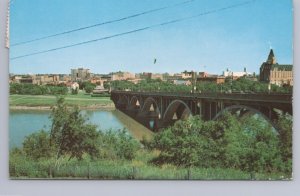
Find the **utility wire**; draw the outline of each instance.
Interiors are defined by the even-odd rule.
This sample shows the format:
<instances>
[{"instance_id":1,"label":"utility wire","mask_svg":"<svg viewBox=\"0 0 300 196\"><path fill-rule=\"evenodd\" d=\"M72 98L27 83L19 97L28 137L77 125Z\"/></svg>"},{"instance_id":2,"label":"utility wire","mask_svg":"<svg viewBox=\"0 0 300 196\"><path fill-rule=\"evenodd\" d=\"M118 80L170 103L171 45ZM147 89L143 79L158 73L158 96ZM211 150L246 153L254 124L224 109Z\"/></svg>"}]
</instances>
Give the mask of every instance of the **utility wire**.
<instances>
[{"instance_id":1,"label":"utility wire","mask_svg":"<svg viewBox=\"0 0 300 196\"><path fill-rule=\"evenodd\" d=\"M30 40L20 42L12 44L10 45L12 46L16 46L25 44L41 40L45 39L62 35L72 33L77 31L81 31L86 29L93 28L98 26L102 26L104 25L122 21L137 17L148 14L152 13L157 12L171 8L180 6L186 4L196 1L197 0L188 0L179 3L167 6L154 9L131 15L117 19L112 20L91 25L70 30L54 34L41 37Z\"/></svg>"},{"instance_id":2,"label":"utility wire","mask_svg":"<svg viewBox=\"0 0 300 196\"><path fill-rule=\"evenodd\" d=\"M104 40L122 36L142 31L148 30L154 28L180 22L183 21L199 17L206 15L215 13L220 12L238 7L244 6L248 4L252 3L256 0L249 0L251 1L246 1L241 3L235 4L228 6L212 10L195 15L187 17L176 19L158 24L141 28L121 33L115 34L113 35L100 38L86 41L73 44L55 48L41 51L23 55L10 58L12 60L13 60L26 57L44 53L50 52L73 47L90 43Z\"/></svg>"}]
</instances>

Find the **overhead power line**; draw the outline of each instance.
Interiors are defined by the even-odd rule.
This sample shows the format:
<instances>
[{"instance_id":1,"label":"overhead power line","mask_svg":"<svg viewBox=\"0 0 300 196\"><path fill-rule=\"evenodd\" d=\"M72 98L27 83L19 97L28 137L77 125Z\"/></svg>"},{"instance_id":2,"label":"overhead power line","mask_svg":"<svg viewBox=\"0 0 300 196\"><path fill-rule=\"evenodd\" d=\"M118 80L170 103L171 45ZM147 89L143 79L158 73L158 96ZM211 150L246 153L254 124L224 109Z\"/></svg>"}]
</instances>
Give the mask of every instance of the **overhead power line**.
<instances>
[{"instance_id":1,"label":"overhead power line","mask_svg":"<svg viewBox=\"0 0 300 196\"><path fill-rule=\"evenodd\" d=\"M131 15L117 19L107 21L91 25L78 28L62 32L54 34L41 37L29 40L11 44L11 46L16 46L25 44L41 40L66 34L72 33L77 31L81 31L87 29L105 25L109 24L126 20L144 15L152 13L157 12L171 8L177 7L186 4L196 1L197 0L189 0L185 1L167 6L154 9Z\"/></svg>"},{"instance_id":2,"label":"overhead power line","mask_svg":"<svg viewBox=\"0 0 300 196\"><path fill-rule=\"evenodd\" d=\"M133 30L116 34L91 40L86 41L73 44L59 47L41 51L23 55L10 58L12 60L13 60L26 57L44 53L50 52L73 47L90 43L109 39L126 35L155 28L175 23L199 17L206 15L215 13L220 12L238 7L244 6L248 4L252 3L256 0L249 0L251 1L246 1L241 3L235 4L228 6L208 11L191 16L182 18L176 19L158 24L153 25Z\"/></svg>"}]
</instances>

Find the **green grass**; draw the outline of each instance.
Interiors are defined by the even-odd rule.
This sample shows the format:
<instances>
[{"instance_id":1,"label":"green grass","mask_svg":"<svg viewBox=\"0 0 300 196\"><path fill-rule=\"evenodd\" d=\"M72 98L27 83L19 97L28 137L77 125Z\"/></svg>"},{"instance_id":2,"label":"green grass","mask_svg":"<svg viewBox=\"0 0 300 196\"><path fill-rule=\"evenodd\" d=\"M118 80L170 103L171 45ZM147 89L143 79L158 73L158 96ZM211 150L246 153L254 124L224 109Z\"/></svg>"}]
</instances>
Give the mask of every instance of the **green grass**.
<instances>
[{"instance_id":1,"label":"green grass","mask_svg":"<svg viewBox=\"0 0 300 196\"><path fill-rule=\"evenodd\" d=\"M126 179L149 180L251 180L251 176L250 173L244 172L239 170L222 168L190 168L190 169L178 167L171 165L164 165L160 167L148 164L135 165L134 161L108 160L97 160L89 163L76 161L68 163L57 168L54 168L53 165L41 165L35 162L29 163L24 162L21 167L16 167L11 174L10 172L11 178L23 179L26 178L47 178L60 179L64 178L71 179L69 178L79 179ZM275 180L284 179L281 174L269 174L255 173L256 180Z\"/></svg>"},{"instance_id":2,"label":"green grass","mask_svg":"<svg viewBox=\"0 0 300 196\"><path fill-rule=\"evenodd\" d=\"M38 106L51 106L55 105L56 101L56 96L50 95L10 95L9 100L10 106L27 106L31 107ZM74 95L69 94L64 96L65 98L65 103L70 106L72 106L77 105L81 107L94 106L103 106L112 105L113 102L110 99L110 97L91 97L91 95L86 95L82 93L78 93L80 94Z\"/></svg>"},{"instance_id":3,"label":"green grass","mask_svg":"<svg viewBox=\"0 0 300 196\"><path fill-rule=\"evenodd\" d=\"M24 179L37 178L50 179L48 178L57 179L125 179L148 180L198 180L251 180L251 173L229 168L198 168L194 167L189 169L175 166L170 164L165 164L161 166L156 166L149 163L148 161L155 156L157 156L157 152L154 151L150 152L144 150L140 150L135 159L131 161L117 159L113 160L109 159L100 159L92 161L85 158L81 161L72 158L69 162L67 157L61 159L58 167L54 167L54 159L34 161L22 156L15 156L10 158L10 177L13 179ZM283 174L279 173L267 174L269 173L255 173L255 180L277 180L288 179Z\"/></svg>"}]
</instances>

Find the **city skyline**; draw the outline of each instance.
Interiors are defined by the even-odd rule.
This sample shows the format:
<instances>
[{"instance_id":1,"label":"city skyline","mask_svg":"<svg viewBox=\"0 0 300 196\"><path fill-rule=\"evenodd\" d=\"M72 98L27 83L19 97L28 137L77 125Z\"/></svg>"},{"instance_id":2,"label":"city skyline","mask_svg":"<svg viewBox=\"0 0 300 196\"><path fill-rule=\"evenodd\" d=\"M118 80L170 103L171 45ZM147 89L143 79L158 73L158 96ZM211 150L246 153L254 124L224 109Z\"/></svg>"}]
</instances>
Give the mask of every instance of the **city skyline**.
<instances>
[{"instance_id":1,"label":"city skyline","mask_svg":"<svg viewBox=\"0 0 300 196\"><path fill-rule=\"evenodd\" d=\"M269 0L258 0L242 6L169 25L111 39L57 51L16 59L10 61L10 72L15 74L42 73L48 74L58 72L67 74L71 68L82 67L89 68L95 73L107 73L121 70L136 73L146 72L161 73L178 73L186 70L203 71L220 74L228 68L234 71L242 71L245 66L249 72L259 72L260 64L265 61L270 48L273 48L278 62L292 64L292 17L291 2L283 4L279 1L274 2ZM136 1L132 0L116 1L69 1L52 1L47 3L34 2L24 1L14 1L11 6L11 32L10 40L12 44L67 30L110 20L161 7L173 5L184 1ZM43 40L18 46L10 46L10 58L21 55L64 45L124 32L149 25L153 25L178 18L182 18L224 7L245 2L240 0L220 2L211 2L204 0L196 0L183 5L120 22ZM275 11L280 9L280 13ZM33 17L37 15L41 17Z\"/></svg>"}]
</instances>

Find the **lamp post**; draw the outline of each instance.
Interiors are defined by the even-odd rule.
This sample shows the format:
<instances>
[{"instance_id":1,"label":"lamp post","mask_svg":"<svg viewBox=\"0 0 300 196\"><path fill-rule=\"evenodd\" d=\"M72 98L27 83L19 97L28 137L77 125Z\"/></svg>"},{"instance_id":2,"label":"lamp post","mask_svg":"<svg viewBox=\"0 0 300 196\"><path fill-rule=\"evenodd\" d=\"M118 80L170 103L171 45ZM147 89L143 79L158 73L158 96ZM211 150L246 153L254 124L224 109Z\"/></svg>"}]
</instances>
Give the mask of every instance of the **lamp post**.
<instances>
[{"instance_id":1,"label":"lamp post","mask_svg":"<svg viewBox=\"0 0 300 196\"><path fill-rule=\"evenodd\" d=\"M192 71L192 93L194 94L196 91L196 72Z\"/></svg>"},{"instance_id":2,"label":"lamp post","mask_svg":"<svg viewBox=\"0 0 300 196\"><path fill-rule=\"evenodd\" d=\"M233 90L233 72L231 72L231 84L230 82L231 88L231 94Z\"/></svg>"}]
</instances>

